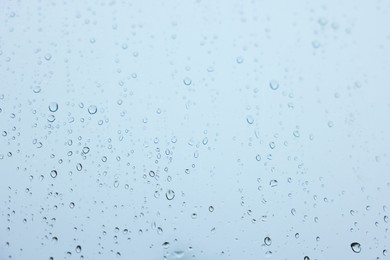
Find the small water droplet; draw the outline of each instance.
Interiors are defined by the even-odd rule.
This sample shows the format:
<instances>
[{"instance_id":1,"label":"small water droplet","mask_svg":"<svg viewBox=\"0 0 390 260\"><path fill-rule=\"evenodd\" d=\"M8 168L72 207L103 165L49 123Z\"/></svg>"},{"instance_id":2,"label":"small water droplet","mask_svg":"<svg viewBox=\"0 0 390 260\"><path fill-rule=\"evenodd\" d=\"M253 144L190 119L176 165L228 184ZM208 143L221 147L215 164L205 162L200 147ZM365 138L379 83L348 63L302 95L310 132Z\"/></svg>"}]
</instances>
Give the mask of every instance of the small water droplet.
<instances>
[{"instance_id":1,"label":"small water droplet","mask_svg":"<svg viewBox=\"0 0 390 260\"><path fill-rule=\"evenodd\" d=\"M184 255L184 251L178 250L179 251L174 251L174 253L173 253L175 258L178 259L184 258L183 257Z\"/></svg>"},{"instance_id":2,"label":"small water droplet","mask_svg":"<svg viewBox=\"0 0 390 260\"><path fill-rule=\"evenodd\" d=\"M162 246L164 249L168 249L170 245L170 243L168 242L164 242L162 245Z\"/></svg>"},{"instance_id":3,"label":"small water droplet","mask_svg":"<svg viewBox=\"0 0 390 260\"><path fill-rule=\"evenodd\" d=\"M244 60L243 57L240 56L236 58L236 62L239 64L242 64Z\"/></svg>"},{"instance_id":4,"label":"small water droplet","mask_svg":"<svg viewBox=\"0 0 390 260\"><path fill-rule=\"evenodd\" d=\"M52 178L56 178L57 176L57 171L56 170L52 170L50 174L50 175Z\"/></svg>"},{"instance_id":5,"label":"small water droplet","mask_svg":"<svg viewBox=\"0 0 390 260\"><path fill-rule=\"evenodd\" d=\"M265 237L264 240L264 244L268 246L270 246L272 242L272 241L270 237Z\"/></svg>"},{"instance_id":6,"label":"small water droplet","mask_svg":"<svg viewBox=\"0 0 390 260\"><path fill-rule=\"evenodd\" d=\"M269 184L271 187L274 187L278 185L278 181L276 180L271 180Z\"/></svg>"},{"instance_id":7,"label":"small water droplet","mask_svg":"<svg viewBox=\"0 0 390 260\"><path fill-rule=\"evenodd\" d=\"M41 91L41 87L39 86L34 86L33 88L33 92L36 93L40 93Z\"/></svg>"},{"instance_id":8,"label":"small water droplet","mask_svg":"<svg viewBox=\"0 0 390 260\"><path fill-rule=\"evenodd\" d=\"M75 249L76 253L80 253L82 250L81 246L79 245L75 247L77 248Z\"/></svg>"},{"instance_id":9,"label":"small water droplet","mask_svg":"<svg viewBox=\"0 0 390 260\"><path fill-rule=\"evenodd\" d=\"M272 90L277 90L279 87L279 85L278 81L274 80L273 80L271 81L270 81L269 85Z\"/></svg>"},{"instance_id":10,"label":"small water droplet","mask_svg":"<svg viewBox=\"0 0 390 260\"><path fill-rule=\"evenodd\" d=\"M51 60L52 56L50 53L48 53L45 55L45 59L48 61Z\"/></svg>"},{"instance_id":11,"label":"small water droplet","mask_svg":"<svg viewBox=\"0 0 390 260\"><path fill-rule=\"evenodd\" d=\"M296 212L295 208L293 208L291 209L291 213L294 217L296 213Z\"/></svg>"},{"instance_id":12,"label":"small water droplet","mask_svg":"<svg viewBox=\"0 0 390 260\"><path fill-rule=\"evenodd\" d=\"M192 84L192 80L189 78L187 77L183 79L184 84L188 86Z\"/></svg>"},{"instance_id":13,"label":"small water droplet","mask_svg":"<svg viewBox=\"0 0 390 260\"><path fill-rule=\"evenodd\" d=\"M249 124L253 124L254 122L254 118L250 115L248 115L246 119L247 123Z\"/></svg>"},{"instance_id":14,"label":"small water droplet","mask_svg":"<svg viewBox=\"0 0 390 260\"><path fill-rule=\"evenodd\" d=\"M317 49L318 48L322 45L317 41L313 41L312 44L313 48Z\"/></svg>"},{"instance_id":15,"label":"small water droplet","mask_svg":"<svg viewBox=\"0 0 390 260\"><path fill-rule=\"evenodd\" d=\"M47 122L53 123L55 120L55 116L53 115L49 115L47 120L49 121Z\"/></svg>"},{"instance_id":16,"label":"small water droplet","mask_svg":"<svg viewBox=\"0 0 390 260\"><path fill-rule=\"evenodd\" d=\"M58 109L58 103L54 102L51 102L49 105L49 111L52 112L56 112Z\"/></svg>"},{"instance_id":17,"label":"small water droplet","mask_svg":"<svg viewBox=\"0 0 390 260\"><path fill-rule=\"evenodd\" d=\"M97 107L94 105L90 105L88 109L89 114L91 114L91 115L96 113L97 111Z\"/></svg>"},{"instance_id":18,"label":"small water droplet","mask_svg":"<svg viewBox=\"0 0 390 260\"><path fill-rule=\"evenodd\" d=\"M166 193L166 198L169 200L173 200L175 196L175 192L173 190L169 189Z\"/></svg>"},{"instance_id":19,"label":"small water droplet","mask_svg":"<svg viewBox=\"0 0 390 260\"><path fill-rule=\"evenodd\" d=\"M91 150L90 149L89 147L83 147L82 152L85 154L89 154L87 153Z\"/></svg>"},{"instance_id":20,"label":"small water droplet","mask_svg":"<svg viewBox=\"0 0 390 260\"><path fill-rule=\"evenodd\" d=\"M356 253L360 253L361 251L361 247L360 243L356 242L352 242L354 243L351 243L351 247L352 251Z\"/></svg>"}]
</instances>

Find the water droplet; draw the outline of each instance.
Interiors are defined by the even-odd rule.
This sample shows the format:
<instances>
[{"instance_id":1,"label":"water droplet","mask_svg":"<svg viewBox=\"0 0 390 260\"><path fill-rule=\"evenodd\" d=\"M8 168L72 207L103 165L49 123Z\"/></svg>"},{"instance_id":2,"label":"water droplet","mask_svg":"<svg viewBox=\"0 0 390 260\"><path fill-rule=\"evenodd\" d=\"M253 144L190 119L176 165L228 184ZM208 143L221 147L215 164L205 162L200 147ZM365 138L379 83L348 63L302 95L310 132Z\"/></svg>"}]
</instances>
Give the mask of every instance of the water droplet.
<instances>
[{"instance_id":1,"label":"water droplet","mask_svg":"<svg viewBox=\"0 0 390 260\"><path fill-rule=\"evenodd\" d=\"M351 243L351 249L354 251L352 252L359 253L361 252L361 246L358 242L355 242Z\"/></svg>"},{"instance_id":2,"label":"water droplet","mask_svg":"<svg viewBox=\"0 0 390 260\"><path fill-rule=\"evenodd\" d=\"M310 260L310 259L307 255L306 257L305 255L304 260Z\"/></svg>"},{"instance_id":3,"label":"water droplet","mask_svg":"<svg viewBox=\"0 0 390 260\"><path fill-rule=\"evenodd\" d=\"M274 187L278 185L278 181L276 180L271 180L269 184L271 187Z\"/></svg>"},{"instance_id":4,"label":"water droplet","mask_svg":"<svg viewBox=\"0 0 390 260\"><path fill-rule=\"evenodd\" d=\"M327 23L327 19L324 17L322 17L318 19L318 23L322 26L325 26Z\"/></svg>"},{"instance_id":5,"label":"water droplet","mask_svg":"<svg viewBox=\"0 0 390 260\"><path fill-rule=\"evenodd\" d=\"M169 189L166 193L166 198L169 200L173 200L175 196L175 192L173 190Z\"/></svg>"},{"instance_id":6,"label":"water droplet","mask_svg":"<svg viewBox=\"0 0 390 260\"><path fill-rule=\"evenodd\" d=\"M91 114L91 115L96 113L97 111L97 107L94 105L90 105L88 109L89 114Z\"/></svg>"},{"instance_id":7,"label":"water droplet","mask_svg":"<svg viewBox=\"0 0 390 260\"><path fill-rule=\"evenodd\" d=\"M188 86L191 85L192 81L190 78L186 77L186 79L185 77L183 81L184 83L184 84Z\"/></svg>"},{"instance_id":8,"label":"water droplet","mask_svg":"<svg viewBox=\"0 0 390 260\"><path fill-rule=\"evenodd\" d=\"M254 122L254 118L250 115L248 115L246 119L248 124L253 124Z\"/></svg>"},{"instance_id":9,"label":"water droplet","mask_svg":"<svg viewBox=\"0 0 390 260\"><path fill-rule=\"evenodd\" d=\"M209 212L213 212L214 211L214 207L213 206L209 206Z\"/></svg>"},{"instance_id":10,"label":"water droplet","mask_svg":"<svg viewBox=\"0 0 390 260\"><path fill-rule=\"evenodd\" d=\"M312 44L313 48L317 49L318 48L322 45L317 41L313 41Z\"/></svg>"},{"instance_id":11,"label":"water droplet","mask_svg":"<svg viewBox=\"0 0 390 260\"><path fill-rule=\"evenodd\" d=\"M56 112L58 109L58 104L55 102L51 102L49 105L49 111L52 112Z\"/></svg>"},{"instance_id":12,"label":"water droplet","mask_svg":"<svg viewBox=\"0 0 390 260\"><path fill-rule=\"evenodd\" d=\"M154 171L150 171L149 174L150 177L154 177L155 176L155 172Z\"/></svg>"},{"instance_id":13,"label":"water droplet","mask_svg":"<svg viewBox=\"0 0 390 260\"><path fill-rule=\"evenodd\" d=\"M291 209L291 213L294 217L296 213L296 212L295 208L293 208Z\"/></svg>"},{"instance_id":14,"label":"water droplet","mask_svg":"<svg viewBox=\"0 0 390 260\"><path fill-rule=\"evenodd\" d=\"M272 90L277 90L279 87L279 85L278 81L274 80L273 80L271 81L270 81L269 85Z\"/></svg>"},{"instance_id":15,"label":"water droplet","mask_svg":"<svg viewBox=\"0 0 390 260\"><path fill-rule=\"evenodd\" d=\"M40 93L41 91L41 87L39 86L34 86L33 88L33 92L36 93Z\"/></svg>"},{"instance_id":16,"label":"water droplet","mask_svg":"<svg viewBox=\"0 0 390 260\"><path fill-rule=\"evenodd\" d=\"M52 170L50 173L50 175L52 178L56 178L57 176L57 171L56 170Z\"/></svg>"},{"instance_id":17,"label":"water droplet","mask_svg":"<svg viewBox=\"0 0 390 260\"><path fill-rule=\"evenodd\" d=\"M76 253L80 253L82 250L81 246L79 245L75 247L77 248L75 249Z\"/></svg>"},{"instance_id":18,"label":"water droplet","mask_svg":"<svg viewBox=\"0 0 390 260\"><path fill-rule=\"evenodd\" d=\"M170 245L170 243L168 242L164 242L162 245L162 246L164 249L168 249Z\"/></svg>"},{"instance_id":19,"label":"water droplet","mask_svg":"<svg viewBox=\"0 0 390 260\"><path fill-rule=\"evenodd\" d=\"M256 156L256 160L259 161L261 161L261 157L258 153Z\"/></svg>"},{"instance_id":20,"label":"water droplet","mask_svg":"<svg viewBox=\"0 0 390 260\"><path fill-rule=\"evenodd\" d=\"M55 116L53 115L49 115L47 120L49 121L47 122L53 123L55 120Z\"/></svg>"},{"instance_id":21,"label":"water droplet","mask_svg":"<svg viewBox=\"0 0 390 260\"><path fill-rule=\"evenodd\" d=\"M116 188L120 187L119 186L119 181L115 180L113 186Z\"/></svg>"},{"instance_id":22,"label":"water droplet","mask_svg":"<svg viewBox=\"0 0 390 260\"><path fill-rule=\"evenodd\" d=\"M52 56L49 52L48 54L45 55L45 59L48 61L51 60Z\"/></svg>"},{"instance_id":23,"label":"water droplet","mask_svg":"<svg viewBox=\"0 0 390 260\"><path fill-rule=\"evenodd\" d=\"M180 251L174 251L174 253L173 253L175 258L178 259L179 259L183 258L184 254L184 251L178 250Z\"/></svg>"},{"instance_id":24,"label":"water droplet","mask_svg":"<svg viewBox=\"0 0 390 260\"><path fill-rule=\"evenodd\" d=\"M163 233L163 229L160 227L158 227L157 230L157 232L159 235Z\"/></svg>"},{"instance_id":25,"label":"water droplet","mask_svg":"<svg viewBox=\"0 0 390 260\"><path fill-rule=\"evenodd\" d=\"M268 246L270 246L272 242L272 241L270 237L265 237L264 240L264 244Z\"/></svg>"},{"instance_id":26,"label":"water droplet","mask_svg":"<svg viewBox=\"0 0 390 260\"><path fill-rule=\"evenodd\" d=\"M242 64L244 60L243 57L240 56L236 58L236 62L239 64Z\"/></svg>"},{"instance_id":27,"label":"water droplet","mask_svg":"<svg viewBox=\"0 0 390 260\"><path fill-rule=\"evenodd\" d=\"M90 148L88 147L83 147L82 151L85 155L86 154L90 151Z\"/></svg>"},{"instance_id":28,"label":"water droplet","mask_svg":"<svg viewBox=\"0 0 390 260\"><path fill-rule=\"evenodd\" d=\"M72 210L75 206L75 203L71 202L69 205L69 206Z\"/></svg>"},{"instance_id":29,"label":"water droplet","mask_svg":"<svg viewBox=\"0 0 390 260\"><path fill-rule=\"evenodd\" d=\"M79 172L80 171L82 170L82 164L81 163L77 163L76 168Z\"/></svg>"}]
</instances>

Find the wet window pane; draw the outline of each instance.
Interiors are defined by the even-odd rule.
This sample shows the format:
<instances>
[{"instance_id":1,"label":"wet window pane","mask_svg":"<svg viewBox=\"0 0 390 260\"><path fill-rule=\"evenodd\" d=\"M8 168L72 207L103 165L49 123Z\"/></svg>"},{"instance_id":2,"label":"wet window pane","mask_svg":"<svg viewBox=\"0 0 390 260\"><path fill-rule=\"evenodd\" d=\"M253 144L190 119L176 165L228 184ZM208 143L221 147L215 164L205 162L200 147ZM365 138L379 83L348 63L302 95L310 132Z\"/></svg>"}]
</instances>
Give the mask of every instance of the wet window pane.
<instances>
[{"instance_id":1,"label":"wet window pane","mask_svg":"<svg viewBox=\"0 0 390 260\"><path fill-rule=\"evenodd\" d=\"M146 259L197 259L388 259L390 202L390 89L390 4L386 1L238 1L172 0L158 1L80 1L2 0L0 7L0 259Z\"/></svg>"}]
</instances>

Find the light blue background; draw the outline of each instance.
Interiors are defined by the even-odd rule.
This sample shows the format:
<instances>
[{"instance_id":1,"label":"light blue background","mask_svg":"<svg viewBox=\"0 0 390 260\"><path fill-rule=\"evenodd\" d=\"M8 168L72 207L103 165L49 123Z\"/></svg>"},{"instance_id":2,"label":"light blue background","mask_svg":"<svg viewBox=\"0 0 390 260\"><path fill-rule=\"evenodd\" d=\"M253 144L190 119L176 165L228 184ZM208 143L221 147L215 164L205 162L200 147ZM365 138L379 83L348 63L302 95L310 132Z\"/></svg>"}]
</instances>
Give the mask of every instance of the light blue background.
<instances>
[{"instance_id":1,"label":"light blue background","mask_svg":"<svg viewBox=\"0 0 390 260\"><path fill-rule=\"evenodd\" d=\"M177 1L4 1L0 6L0 259L118 259L237 259L329 259L388 259L383 250L389 250L389 224L384 217L390 215L390 161L388 151L390 147L390 1ZM361 243L361 253L354 253L350 246L353 241ZM48 107L51 102L57 102L59 109L52 114ZM167 200L165 194L170 189L175 192L174 200ZM97 114L89 114L87 108L97 106ZM272 239L270 247L263 244L266 236ZM269 82L278 82L279 87L273 91ZM51 170L58 170L56 179L50 177ZM160 177L149 177L151 169ZM84 147L91 148L87 154L81 153ZM79 245L83 248L79 254L74 248ZM169 241L168 249L161 245ZM56 121L49 123L51 114ZM81 172L75 167L82 163Z\"/></svg>"}]
</instances>

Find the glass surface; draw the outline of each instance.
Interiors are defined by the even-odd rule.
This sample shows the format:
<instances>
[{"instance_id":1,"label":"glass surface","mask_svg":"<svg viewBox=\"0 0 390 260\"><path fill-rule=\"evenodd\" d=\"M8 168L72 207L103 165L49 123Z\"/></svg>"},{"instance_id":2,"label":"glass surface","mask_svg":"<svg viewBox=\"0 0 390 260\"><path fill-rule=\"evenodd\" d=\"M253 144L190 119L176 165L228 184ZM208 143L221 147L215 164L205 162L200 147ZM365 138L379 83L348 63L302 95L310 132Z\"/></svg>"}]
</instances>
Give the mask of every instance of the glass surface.
<instances>
[{"instance_id":1,"label":"glass surface","mask_svg":"<svg viewBox=\"0 0 390 260\"><path fill-rule=\"evenodd\" d=\"M0 259L141 259L145 260L280 259L389 259L390 173L390 2L381 0L311 1L186 0L150 1L101 0L91 1L1 0L0 8Z\"/></svg>"}]
</instances>

